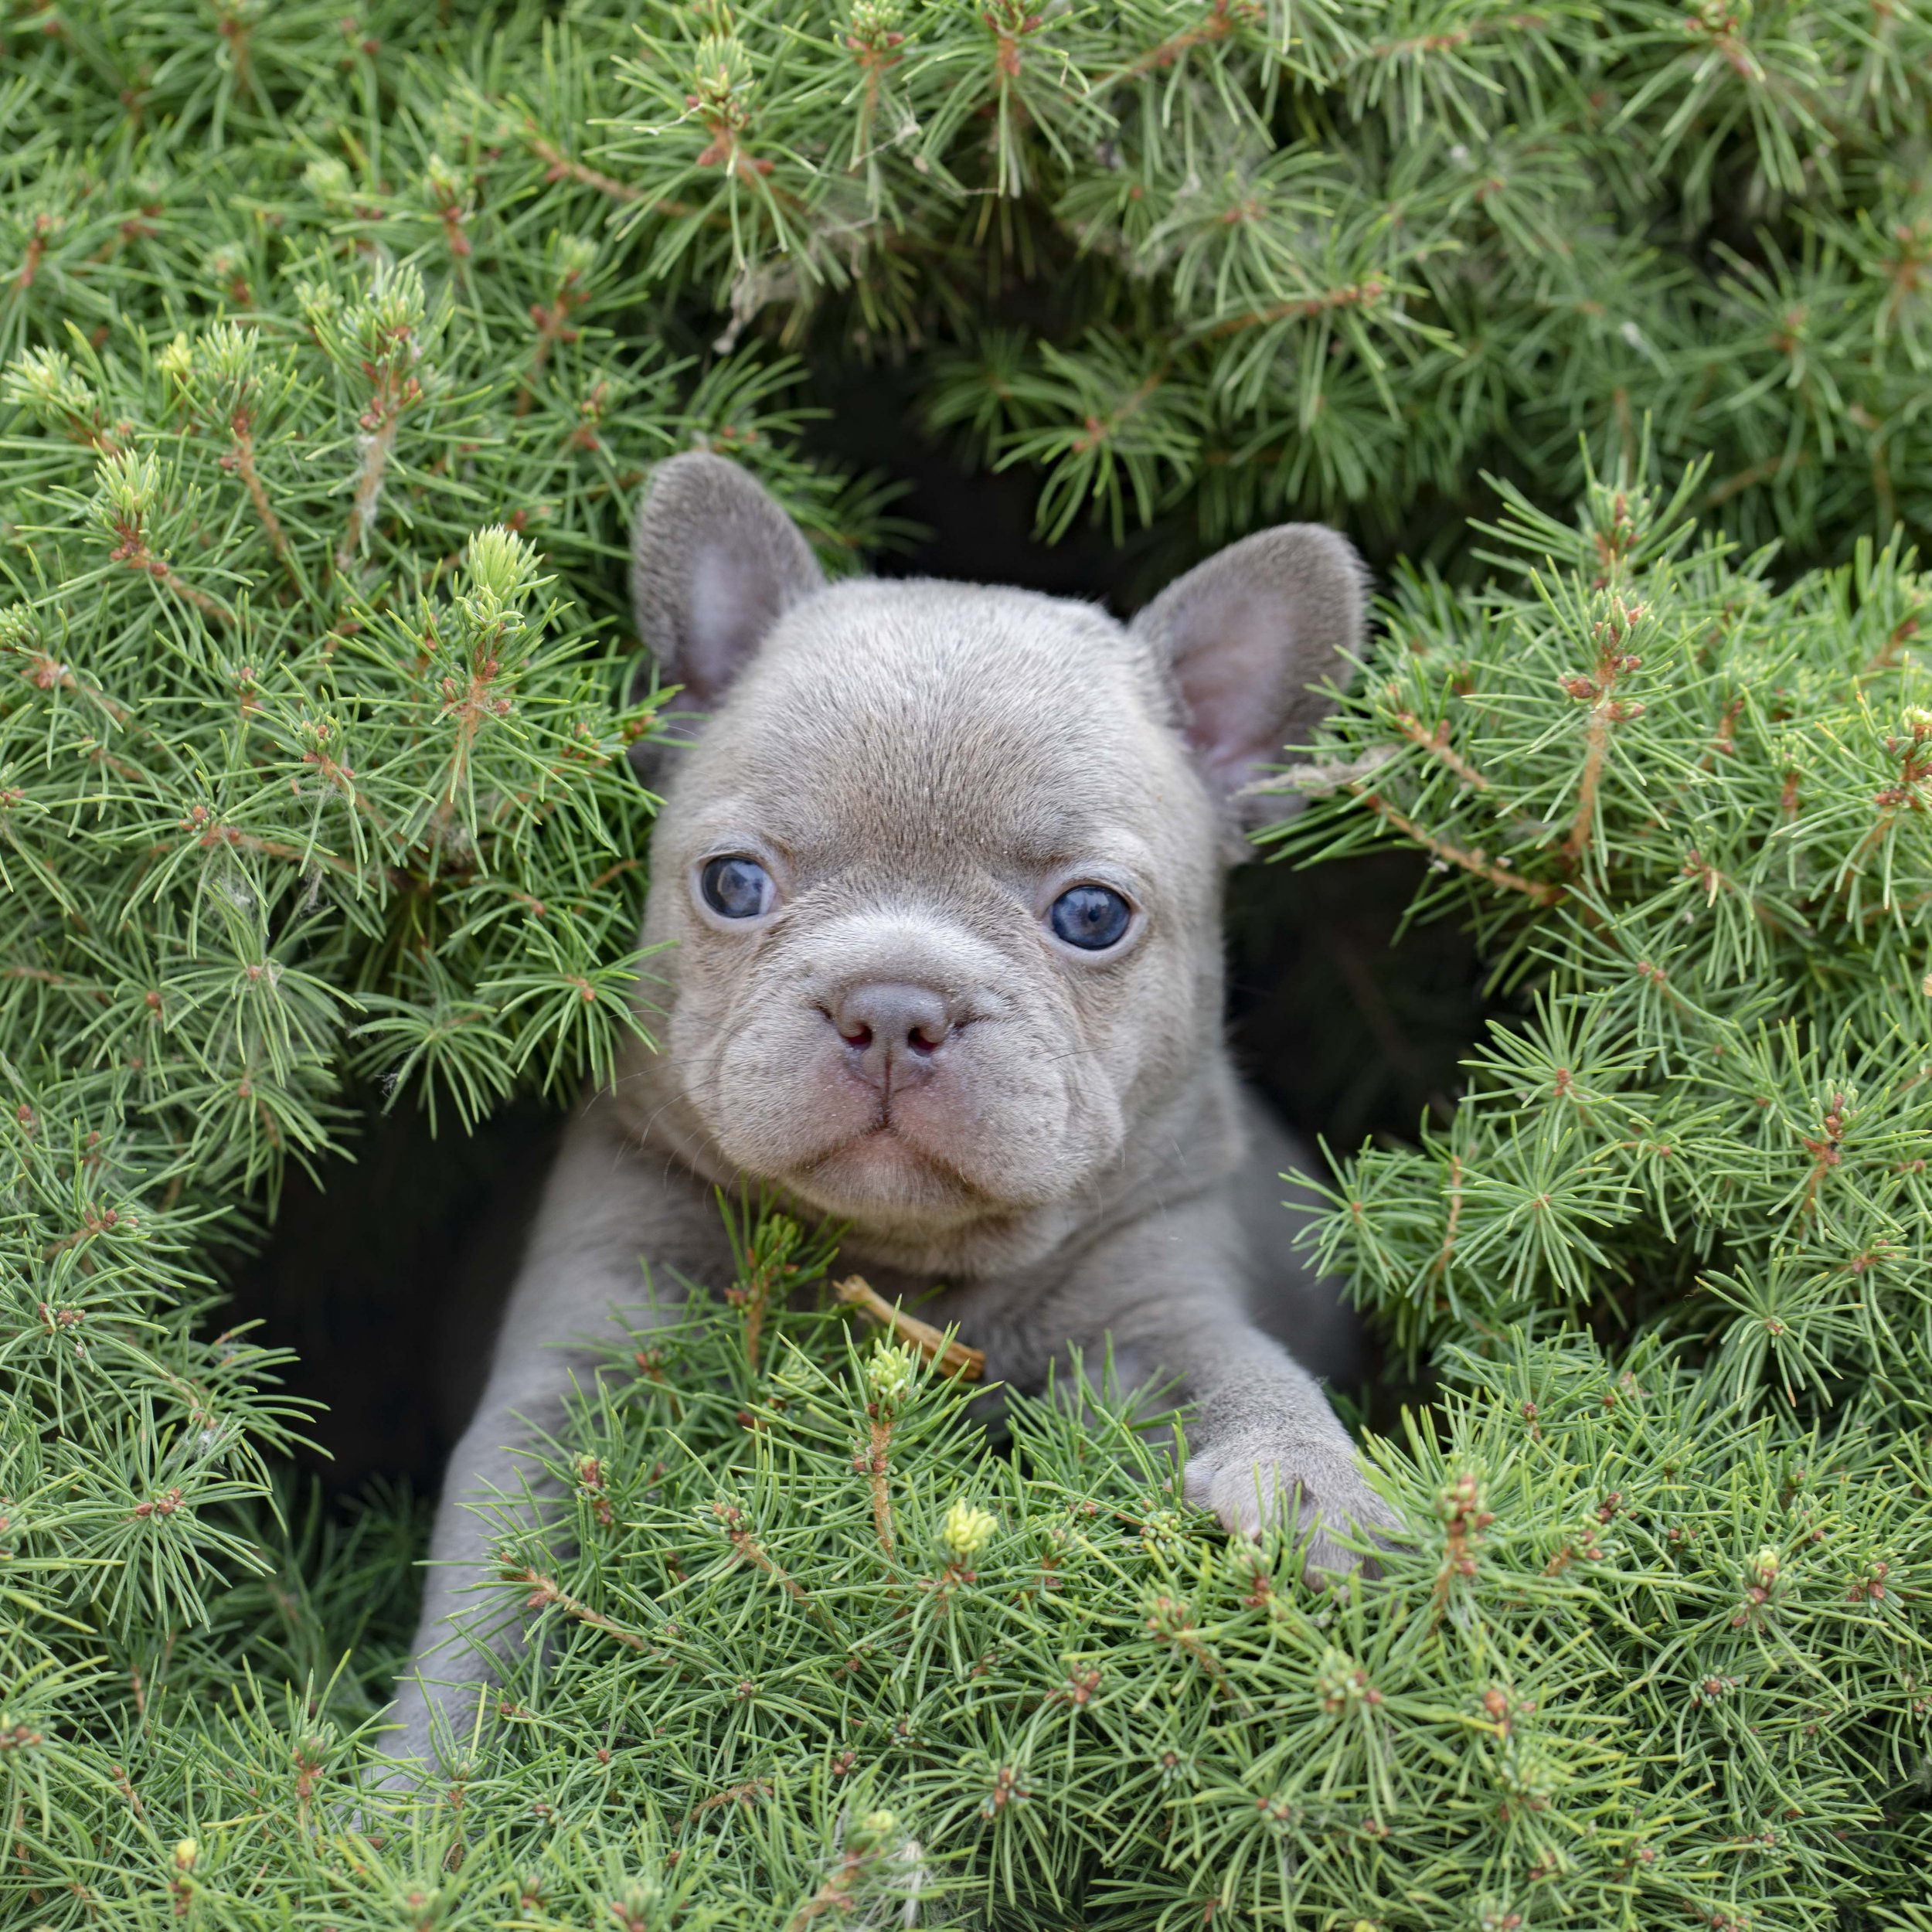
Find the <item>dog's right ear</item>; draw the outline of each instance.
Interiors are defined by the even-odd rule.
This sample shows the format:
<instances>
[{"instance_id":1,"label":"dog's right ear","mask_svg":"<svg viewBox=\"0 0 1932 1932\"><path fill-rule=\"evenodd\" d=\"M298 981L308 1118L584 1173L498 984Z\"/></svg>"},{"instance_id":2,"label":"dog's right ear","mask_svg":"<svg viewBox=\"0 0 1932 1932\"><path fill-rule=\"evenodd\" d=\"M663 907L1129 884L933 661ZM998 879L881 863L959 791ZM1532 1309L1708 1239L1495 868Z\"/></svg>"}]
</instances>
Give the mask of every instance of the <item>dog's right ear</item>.
<instances>
[{"instance_id":1,"label":"dog's right ear","mask_svg":"<svg viewBox=\"0 0 1932 1932\"><path fill-rule=\"evenodd\" d=\"M646 482L633 526L631 588L638 628L664 683L682 687L681 706L706 711L716 704L783 612L824 585L823 576L804 537L778 503L749 473L723 457L692 451L658 463Z\"/></svg>"}]
</instances>

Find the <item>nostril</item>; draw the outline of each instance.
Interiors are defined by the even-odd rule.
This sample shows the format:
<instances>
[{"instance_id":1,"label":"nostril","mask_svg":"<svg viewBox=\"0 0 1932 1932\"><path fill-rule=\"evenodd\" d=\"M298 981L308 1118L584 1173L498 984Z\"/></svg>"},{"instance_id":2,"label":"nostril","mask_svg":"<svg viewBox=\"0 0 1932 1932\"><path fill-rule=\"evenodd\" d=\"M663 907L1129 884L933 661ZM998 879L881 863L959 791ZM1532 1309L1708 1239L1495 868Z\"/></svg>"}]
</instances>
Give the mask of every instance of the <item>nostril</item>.
<instances>
[{"instance_id":1,"label":"nostril","mask_svg":"<svg viewBox=\"0 0 1932 1932\"><path fill-rule=\"evenodd\" d=\"M836 998L821 1002L818 1009L837 1032L862 1077L876 1082L889 1077L893 1066L917 1067L923 1072L957 1032L950 998L932 986L914 981L868 981L842 990Z\"/></svg>"}]
</instances>

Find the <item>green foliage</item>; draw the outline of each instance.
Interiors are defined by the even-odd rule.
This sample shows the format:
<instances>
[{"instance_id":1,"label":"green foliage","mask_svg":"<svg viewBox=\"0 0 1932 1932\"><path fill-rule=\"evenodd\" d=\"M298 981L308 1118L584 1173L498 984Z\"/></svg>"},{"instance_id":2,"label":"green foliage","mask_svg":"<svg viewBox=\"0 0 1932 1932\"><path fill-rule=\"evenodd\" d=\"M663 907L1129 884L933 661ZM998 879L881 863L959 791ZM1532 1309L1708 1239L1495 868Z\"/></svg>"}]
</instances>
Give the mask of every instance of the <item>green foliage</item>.
<instances>
[{"instance_id":1,"label":"green foliage","mask_svg":"<svg viewBox=\"0 0 1932 1932\"><path fill-rule=\"evenodd\" d=\"M1464 906L1488 934L1505 973L1536 988L1532 1014L1492 1032L1451 1123L1423 1125L1415 1150L1366 1150L1344 1167L1322 1246L1411 1348L1596 1309L1702 1339L1710 1373L1747 1409L1767 1393L1807 1413L1847 1400L1869 1421L1923 1427L1932 1273L1923 1236L1932 1217L1932 672L1920 639L1932 586L1893 549L1775 590L1760 556L1740 560L1686 519L1695 471L1668 497L1638 478L1595 485L1575 523L1559 522L1515 497L1492 539L1504 575L1473 600L1412 575L1390 605L1386 636L1323 755L1285 782L1329 797L1287 831L1295 849L1332 856L1399 835L1427 847L1440 880L1423 901Z\"/></svg>"},{"instance_id":2,"label":"green foliage","mask_svg":"<svg viewBox=\"0 0 1932 1932\"><path fill-rule=\"evenodd\" d=\"M747 1278L732 1305L699 1298L675 1325L625 1337L547 1462L570 1503L549 1536L505 1529L498 1614L519 1613L545 1640L502 1690L497 1735L420 1806L356 1804L354 1745L318 1671L284 1693L246 1679L229 1708L191 1719L161 1679L145 1716L103 1672L77 1682L22 1672L7 1710L17 1834L44 1903L70 1885L130 1925L249 1926L325 1909L334 1926L889 1923L916 1898L922 1925L1172 1928L1203 1923L1445 1926L1838 1926L1844 1903L1910 1892L1926 1819L1885 1803L1923 1764L1927 1721L1923 1616L1910 1581L1932 1557L1923 1445L1858 1430L1829 1441L1775 1413L1747 1421L1728 1386L1651 1344L1614 1362L1583 1338L1448 1357L1454 1384L1431 1432L1377 1452L1382 1483L1411 1528L1376 1583L1332 1595L1302 1586L1292 1551L1203 1536L1128 1402L1015 1403L1011 1453L991 1454L961 1391L882 1338L862 1346L834 1315L771 1311L753 1368ZM309 1589L247 1642L250 1658L274 1673L348 1635L396 1566L366 1526L362 1539L307 1557ZM239 1590L230 1641L264 1604Z\"/></svg>"},{"instance_id":3,"label":"green foliage","mask_svg":"<svg viewBox=\"0 0 1932 1932\"><path fill-rule=\"evenodd\" d=\"M1343 512L1386 535L1475 500L1484 468L1559 498L1580 487L1579 428L1629 455L1647 418L1671 456L1715 455L1703 505L1754 542L1776 534L1815 555L1926 517L1932 456L1921 421L1932 222L1927 197L1924 80L1932 29L1922 9L1845 4L1567 5L1536 9L1350 0L1059 6L869 4L811 10L754 0L730 8L648 6L614 88L583 76L517 99L503 134L601 173L649 243L653 273L689 277L735 321L776 308L794 330L826 304L888 352L940 340L931 420L971 427L984 457L1043 471L1040 527L1056 536L1090 505L1114 529L1174 511L1214 541L1289 511ZM988 300L1019 283L1052 291L1052 324L1038 327L1039 304ZM572 121L590 102L608 124L585 139Z\"/></svg>"},{"instance_id":4,"label":"green foliage","mask_svg":"<svg viewBox=\"0 0 1932 1932\"><path fill-rule=\"evenodd\" d=\"M1923 1925L1932 1027L1925 413L1931 22L1914 6L1147 0L1112 6L73 2L0 20L0 1919L25 1927ZM626 656L625 515L648 464L670 450L728 450L770 482L835 568L894 536L889 488L799 454L821 359L868 358L969 464L1025 470L1054 535L1090 514L1194 548L1284 513L1437 559L1402 573L1358 695L1285 784L1318 796L1281 835L1307 860L1396 842L1441 868L1417 915L1475 922L1514 1015L1477 1053L1454 1119L1341 1164L1321 1248L1444 1393L1372 1454L1409 1539L1335 1597L1294 1580L1291 1556L1227 1546L1172 1500L1167 1467L1120 1402L1019 1406L1010 1456L910 1357L855 1349L831 1316L767 1307L769 1277L828 1258L747 1225L748 1299L632 1339L546 1454L574 1501L555 1539L507 1543L498 1612L542 1627L548 1648L506 1689L502 1733L420 1807L356 1795L410 1615L410 1509L379 1498L352 1522L295 1509L277 1474L308 1422L274 1380L282 1351L220 1332L209 1243L269 1211L291 1158L313 1164L374 1086L465 1129L519 1086L560 1096L606 1070L648 992L635 939L650 804L624 755L675 699L636 686Z\"/></svg>"}]
</instances>

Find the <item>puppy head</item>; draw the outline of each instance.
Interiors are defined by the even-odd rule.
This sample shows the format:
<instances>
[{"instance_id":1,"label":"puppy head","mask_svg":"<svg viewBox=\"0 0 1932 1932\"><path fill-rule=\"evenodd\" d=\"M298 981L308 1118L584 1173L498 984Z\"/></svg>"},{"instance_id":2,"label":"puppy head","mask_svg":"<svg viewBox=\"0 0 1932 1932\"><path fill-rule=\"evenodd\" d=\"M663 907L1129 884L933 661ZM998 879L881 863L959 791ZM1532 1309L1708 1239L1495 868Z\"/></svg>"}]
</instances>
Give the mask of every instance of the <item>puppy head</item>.
<instances>
[{"instance_id":1,"label":"puppy head","mask_svg":"<svg viewBox=\"0 0 1932 1932\"><path fill-rule=\"evenodd\" d=\"M700 718L653 775L665 799L654 834L646 940L671 942L661 997L667 1100L721 1168L770 1182L851 1227L861 1246L910 1266L959 1265L976 1240L1043 1246L1201 1078L1220 1050L1220 874L1236 844L1243 787L1325 707L1309 685L1342 670L1363 618L1360 567L1342 539L1305 526L1251 536L1186 575L1125 628L1093 607L1025 592L932 582L824 581L797 529L755 481L722 458L691 454L655 471L636 525L633 591L646 645Z\"/></svg>"}]
</instances>

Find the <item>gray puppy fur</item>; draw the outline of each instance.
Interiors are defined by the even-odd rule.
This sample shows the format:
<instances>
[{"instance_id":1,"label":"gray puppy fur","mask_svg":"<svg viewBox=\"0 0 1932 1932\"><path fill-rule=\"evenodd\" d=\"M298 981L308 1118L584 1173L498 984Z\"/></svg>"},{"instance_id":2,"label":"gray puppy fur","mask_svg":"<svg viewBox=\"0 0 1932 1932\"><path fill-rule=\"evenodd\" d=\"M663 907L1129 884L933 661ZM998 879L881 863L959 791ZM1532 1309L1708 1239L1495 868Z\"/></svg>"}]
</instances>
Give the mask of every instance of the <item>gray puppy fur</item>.
<instances>
[{"instance_id":1,"label":"gray puppy fur","mask_svg":"<svg viewBox=\"0 0 1932 1932\"><path fill-rule=\"evenodd\" d=\"M988 1377L1032 1391L1076 1349L1097 1362L1110 1342L1122 1379L1175 1378L1194 1403L1185 1491L1232 1529L1253 1532L1267 1511L1298 1512L1311 1573L1355 1563L1330 1527L1387 1521L1317 1382L1247 1311L1259 1287L1283 1327L1332 1352L1343 1334L1330 1287L1298 1272L1280 1206L1285 1145L1240 1090L1223 1041L1222 881L1260 770L1325 709L1311 685L1345 671L1363 626L1363 573L1349 545L1325 528L1291 526L1248 537L1187 573L1124 628L1094 607L1022 591L934 582L825 581L799 532L754 480L720 457L692 453L655 471L635 526L634 590L645 644L701 716L686 747L662 753L644 940L663 945L649 999L662 1050L638 1049L574 1116L534 1226L478 1411L455 1451L436 1520L422 1623L387 1749L399 1760L461 1750L495 1661L490 1643L449 1623L488 1570L491 1529L476 1502L525 1494L519 1447L552 1430L611 1309L645 1301L645 1279L724 1281L731 1265L713 1189L769 1183L808 1212L849 1225L841 1255L889 1298L921 1301L919 1312L986 1351ZM1118 944L1084 951L1056 935L1049 910L1070 886L1108 886L1133 909ZM754 859L771 884L753 916L726 917L704 896L706 862L733 854Z\"/></svg>"}]
</instances>

